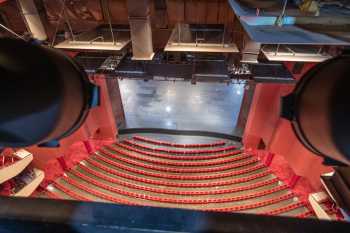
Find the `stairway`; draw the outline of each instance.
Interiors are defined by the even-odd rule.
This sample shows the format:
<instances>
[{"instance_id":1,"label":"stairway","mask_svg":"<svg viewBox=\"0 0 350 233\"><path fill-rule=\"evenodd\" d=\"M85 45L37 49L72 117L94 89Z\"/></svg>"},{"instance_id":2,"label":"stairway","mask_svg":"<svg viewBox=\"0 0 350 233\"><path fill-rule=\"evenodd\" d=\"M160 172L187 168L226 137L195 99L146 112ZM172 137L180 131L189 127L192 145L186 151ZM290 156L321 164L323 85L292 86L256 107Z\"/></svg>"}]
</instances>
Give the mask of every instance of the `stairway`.
<instances>
[{"instance_id":1,"label":"stairway","mask_svg":"<svg viewBox=\"0 0 350 233\"><path fill-rule=\"evenodd\" d=\"M202 143L181 144L147 137L133 136L102 148L90 156L47 187L39 196L43 198L69 199L76 200L119 203L120 204L190 209L221 212L239 212L300 217L314 217L313 212L309 209L308 204L300 201L290 188L275 176L254 153L242 149L233 142L225 140Z\"/></svg>"}]
</instances>

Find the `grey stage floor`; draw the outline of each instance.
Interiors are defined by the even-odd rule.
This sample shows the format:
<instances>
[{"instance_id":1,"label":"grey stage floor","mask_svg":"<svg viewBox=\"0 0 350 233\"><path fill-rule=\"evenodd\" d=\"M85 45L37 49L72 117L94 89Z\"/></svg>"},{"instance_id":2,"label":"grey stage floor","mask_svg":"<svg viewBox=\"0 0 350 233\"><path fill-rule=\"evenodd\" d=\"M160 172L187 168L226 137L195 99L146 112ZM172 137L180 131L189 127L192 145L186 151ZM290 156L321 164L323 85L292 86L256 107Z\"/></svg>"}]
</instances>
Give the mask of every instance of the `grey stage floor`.
<instances>
[{"instance_id":1,"label":"grey stage floor","mask_svg":"<svg viewBox=\"0 0 350 233\"><path fill-rule=\"evenodd\" d=\"M229 85L217 83L197 83L195 86L188 82L145 81L141 80L121 80L119 82L126 118L126 128L161 128L185 130L201 130L232 134L235 128L241 104L243 92L243 85L234 84Z\"/></svg>"}]
</instances>

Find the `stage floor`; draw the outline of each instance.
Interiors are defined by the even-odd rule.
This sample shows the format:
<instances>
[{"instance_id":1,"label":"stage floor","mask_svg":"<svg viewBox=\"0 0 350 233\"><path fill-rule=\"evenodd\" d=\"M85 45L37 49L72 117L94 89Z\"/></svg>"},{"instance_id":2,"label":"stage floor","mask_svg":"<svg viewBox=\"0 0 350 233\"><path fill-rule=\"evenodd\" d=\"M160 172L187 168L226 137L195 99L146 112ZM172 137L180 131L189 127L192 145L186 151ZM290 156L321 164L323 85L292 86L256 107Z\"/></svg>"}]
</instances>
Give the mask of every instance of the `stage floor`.
<instances>
[{"instance_id":1,"label":"stage floor","mask_svg":"<svg viewBox=\"0 0 350 233\"><path fill-rule=\"evenodd\" d=\"M160 128L184 130L197 130L210 131L229 134L233 134L235 130L236 124L240 109L243 93L244 85L233 84L229 85L218 83L197 83L195 86L188 82L147 81L139 80L124 80L119 81L122 98L126 119L126 128Z\"/></svg>"}]
</instances>

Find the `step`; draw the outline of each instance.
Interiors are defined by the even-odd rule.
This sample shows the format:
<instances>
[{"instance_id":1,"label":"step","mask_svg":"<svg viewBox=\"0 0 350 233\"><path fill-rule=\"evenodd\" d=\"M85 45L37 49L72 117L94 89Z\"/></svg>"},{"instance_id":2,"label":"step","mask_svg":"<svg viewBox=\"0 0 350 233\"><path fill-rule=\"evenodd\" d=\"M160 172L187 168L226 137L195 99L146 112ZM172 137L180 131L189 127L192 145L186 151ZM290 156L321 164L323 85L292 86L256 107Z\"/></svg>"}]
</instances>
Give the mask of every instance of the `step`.
<instances>
[{"instance_id":1,"label":"step","mask_svg":"<svg viewBox=\"0 0 350 233\"><path fill-rule=\"evenodd\" d=\"M172 154L192 155L195 154L212 154L226 152L232 151L238 149L237 146L230 145L225 147L209 149L197 149L187 150L181 149L183 150L177 149L173 149L154 147L150 147L146 145L138 143L138 142L131 140L126 139L121 143L126 144L144 150L149 150L149 151L165 153Z\"/></svg>"},{"instance_id":2,"label":"step","mask_svg":"<svg viewBox=\"0 0 350 233\"><path fill-rule=\"evenodd\" d=\"M239 168L222 172L202 173L194 173L180 174L172 172L173 173L162 171L153 171L152 169L141 166L133 166L129 164L118 163L100 155L88 159L87 161L93 160L97 162L113 169L123 170L131 173L135 173L144 176L149 176L153 177L160 178L175 180L209 180L225 178L234 176L245 175L258 170L264 169L265 167L263 164L255 162Z\"/></svg>"},{"instance_id":3,"label":"step","mask_svg":"<svg viewBox=\"0 0 350 233\"><path fill-rule=\"evenodd\" d=\"M69 186L75 186L75 188L70 190L81 194L86 193L85 195L94 196L105 201L109 201L122 204L131 204L153 206L165 207L178 208L183 208L203 210L203 209L210 210L221 210L225 209L228 204L231 209L243 209L241 210L259 208L268 206L271 204L275 204L281 201L291 198L293 194L289 194L286 192L277 193L273 195L269 195L263 198L256 199L255 201L247 201L243 203L239 202L235 204L228 203L196 204L174 204L161 201L161 202L156 201L144 200L142 195L138 198L117 194L111 191L95 186L88 182L84 181L77 177L73 177L75 176L70 174L67 176L70 177L67 182L69 182ZM161 198L158 199L161 200Z\"/></svg>"},{"instance_id":4,"label":"step","mask_svg":"<svg viewBox=\"0 0 350 233\"><path fill-rule=\"evenodd\" d=\"M185 184L184 186L188 184L192 187L194 183L201 183L206 182L215 184L220 182L229 183L238 179L242 179L263 173L266 173L267 171L266 167L262 166L253 166L248 169L242 170L238 173L223 173L222 175L210 176L205 175L201 176L195 175L197 176L186 177L177 175L173 176L163 172L151 172L147 170L143 169L138 169L126 166L124 167L117 167L93 157L86 159L86 162L107 172L113 174L120 176L124 173L124 177L127 176L138 177L141 179L145 179L154 180L158 182L168 182ZM177 179L180 177L181 179Z\"/></svg>"},{"instance_id":5,"label":"step","mask_svg":"<svg viewBox=\"0 0 350 233\"><path fill-rule=\"evenodd\" d=\"M57 188L52 184L51 184L46 187L46 192L44 192L45 196L43 196L47 198L58 199L73 200L75 199L71 197L64 192Z\"/></svg>"},{"instance_id":6,"label":"step","mask_svg":"<svg viewBox=\"0 0 350 233\"><path fill-rule=\"evenodd\" d=\"M97 179L79 171L73 170L68 173L82 181L104 189L124 195L136 197L142 196L141 198L149 200L158 200L159 197L163 198L166 202L189 204L200 204L226 202L232 202L243 201L262 197L270 193L274 193L273 190L286 190L286 187L282 185L277 185L276 180L254 189L240 190L226 190L227 192L212 193L208 191L217 191L215 190L207 190L208 192L201 191L204 193L199 194L194 191L184 193L178 190L171 190L171 192L167 189L146 189L149 187L143 186L138 186L136 187L129 183L128 184L108 182L104 180Z\"/></svg>"},{"instance_id":7,"label":"step","mask_svg":"<svg viewBox=\"0 0 350 233\"><path fill-rule=\"evenodd\" d=\"M94 161L94 165L86 161L82 161L78 167L84 168L86 167L104 175L127 182L131 182L139 185L146 184L158 187L160 186L171 187L186 189L192 189L194 188L199 190L208 188L209 187L219 187L226 186L237 187L243 185L247 185L262 181L276 177L268 171L262 171L259 173L254 174L239 178L232 178L224 180L220 179L216 181L193 181L169 180L159 179L151 177L147 177L141 176L137 174L129 173L108 167L104 165Z\"/></svg>"},{"instance_id":8,"label":"step","mask_svg":"<svg viewBox=\"0 0 350 233\"><path fill-rule=\"evenodd\" d=\"M74 172L76 171L105 184L115 186L113 185L124 186L130 189L142 190L146 193L151 192L149 193L167 194L188 196L205 195L218 195L232 193L236 193L238 194L244 192L248 193L251 191L260 191L268 188L269 187L276 186L278 182L278 178L266 179L261 181L248 184L235 185L219 187L217 186L208 186L204 188L192 187L194 188L182 187L175 187L163 186L146 183L139 182L135 183L135 181L122 179L110 176L96 170L91 169L85 166L79 166L71 172L75 173Z\"/></svg>"},{"instance_id":9,"label":"step","mask_svg":"<svg viewBox=\"0 0 350 233\"><path fill-rule=\"evenodd\" d=\"M182 154L177 154L159 153L159 152L143 150L123 143L116 143L109 146L107 147L114 147L121 148L127 151L131 152L135 152L143 155L147 155L152 157L168 159L175 160L205 160L209 160L214 159L223 158L240 154L244 151L237 149L232 151L216 153L217 154L208 154L204 155L198 154L193 155L189 154L186 155Z\"/></svg>"},{"instance_id":10,"label":"step","mask_svg":"<svg viewBox=\"0 0 350 233\"><path fill-rule=\"evenodd\" d=\"M132 158L128 157L120 156L119 154L115 154L110 151L105 149L101 149L97 154L102 155L108 159L116 162L120 162L126 165L134 165L138 167L142 167L147 168L153 170L170 172L179 173L197 173L218 172L246 166L259 161L258 157L253 157L248 155L237 157L237 159L227 164L210 165L204 164L200 164L203 165L193 169L193 166L187 166L183 167L181 163L169 162L165 162L153 160L153 161L146 160L142 161L138 160L133 157Z\"/></svg>"}]
</instances>

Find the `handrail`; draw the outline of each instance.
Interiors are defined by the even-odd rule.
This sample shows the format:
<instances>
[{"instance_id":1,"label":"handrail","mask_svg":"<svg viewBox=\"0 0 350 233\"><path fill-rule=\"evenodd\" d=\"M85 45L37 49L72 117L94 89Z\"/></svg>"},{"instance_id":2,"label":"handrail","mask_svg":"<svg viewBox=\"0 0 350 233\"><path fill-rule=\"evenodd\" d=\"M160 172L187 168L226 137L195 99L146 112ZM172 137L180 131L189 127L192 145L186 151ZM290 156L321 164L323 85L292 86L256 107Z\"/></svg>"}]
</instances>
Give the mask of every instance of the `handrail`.
<instances>
[{"instance_id":1,"label":"handrail","mask_svg":"<svg viewBox=\"0 0 350 233\"><path fill-rule=\"evenodd\" d=\"M115 204L62 200L23 198L16 198L0 197L0 232L24 232L28 233L47 232L65 232L69 233L78 232L96 232L115 233L131 231L136 232L162 232L166 233L171 232L230 232L251 233L259 231L273 233L298 233L327 232L348 233L350 224L345 222L324 221L316 219L301 219L238 213L217 213L201 211L178 209L135 206L128 206ZM289 195L280 199L289 198L293 196Z\"/></svg>"},{"instance_id":2,"label":"handrail","mask_svg":"<svg viewBox=\"0 0 350 233\"><path fill-rule=\"evenodd\" d=\"M230 140L237 142L241 142L242 141L242 137L235 135L233 135L221 133L206 131L194 130L177 130L171 129L151 128L127 128L125 129L119 129L118 132L119 135L134 134L146 133L165 134L175 135L192 136L199 136L217 138L225 139Z\"/></svg>"}]
</instances>

